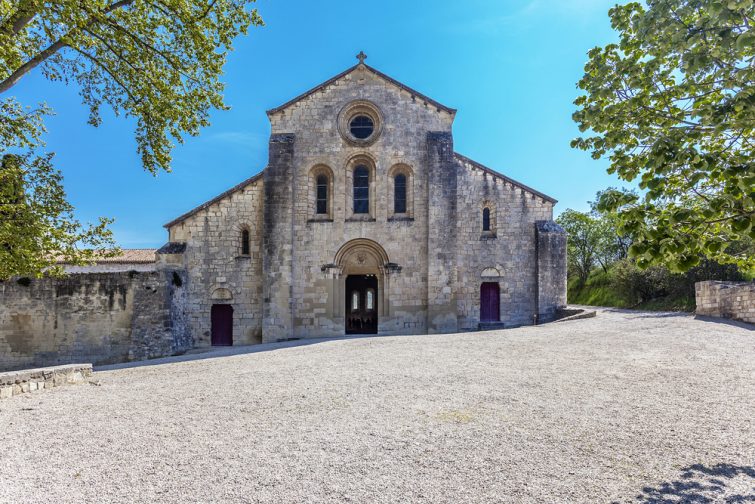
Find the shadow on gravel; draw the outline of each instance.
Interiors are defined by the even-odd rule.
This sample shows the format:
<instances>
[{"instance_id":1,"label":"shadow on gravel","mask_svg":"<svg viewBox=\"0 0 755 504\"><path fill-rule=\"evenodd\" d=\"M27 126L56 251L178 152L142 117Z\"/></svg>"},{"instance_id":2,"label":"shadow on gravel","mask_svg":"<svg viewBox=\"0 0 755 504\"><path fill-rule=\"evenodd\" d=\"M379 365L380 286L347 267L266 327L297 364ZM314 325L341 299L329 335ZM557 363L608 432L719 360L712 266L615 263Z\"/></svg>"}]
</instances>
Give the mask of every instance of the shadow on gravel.
<instances>
[{"instance_id":1,"label":"shadow on gravel","mask_svg":"<svg viewBox=\"0 0 755 504\"><path fill-rule=\"evenodd\" d=\"M645 504L692 504L725 503L730 504L751 503L755 502L755 467L749 466L741 466L723 463L710 467L700 464L696 464L683 469L678 480L664 483L657 487L644 487L641 493L633 501Z\"/></svg>"},{"instance_id":2,"label":"shadow on gravel","mask_svg":"<svg viewBox=\"0 0 755 504\"><path fill-rule=\"evenodd\" d=\"M695 319L701 321L711 323L733 326L751 331L755 331L755 324L750 324L745 322L729 319L699 315L695 315Z\"/></svg>"}]
</instances>

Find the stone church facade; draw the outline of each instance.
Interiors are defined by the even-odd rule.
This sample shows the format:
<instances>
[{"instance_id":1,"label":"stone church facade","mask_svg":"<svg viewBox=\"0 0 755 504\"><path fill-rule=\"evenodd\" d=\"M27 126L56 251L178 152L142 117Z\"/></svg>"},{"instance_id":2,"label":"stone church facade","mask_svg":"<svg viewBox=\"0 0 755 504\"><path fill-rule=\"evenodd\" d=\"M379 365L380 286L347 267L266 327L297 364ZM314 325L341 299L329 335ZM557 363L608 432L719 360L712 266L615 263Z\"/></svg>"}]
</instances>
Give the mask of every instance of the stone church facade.
<instances>
[{"instance_id":1,"label":"stone church facade","mask_svg":"<svg viewBox=\"0 0 755 504\"><path fill-rule=\"evenodd\" d=\"M390 334L441 333L529 324L550 319L566 302L566 238L562 230L552 222L554 199L454 152L452 126L456 112L367 65L361 52L358 64L268 113L271 126L268 163L262 172L167 224L169 242L158 251L158 269L178 271L184 279L185 325L196 346L241 344L365 333Z\"/></svg>"}]
</instances>

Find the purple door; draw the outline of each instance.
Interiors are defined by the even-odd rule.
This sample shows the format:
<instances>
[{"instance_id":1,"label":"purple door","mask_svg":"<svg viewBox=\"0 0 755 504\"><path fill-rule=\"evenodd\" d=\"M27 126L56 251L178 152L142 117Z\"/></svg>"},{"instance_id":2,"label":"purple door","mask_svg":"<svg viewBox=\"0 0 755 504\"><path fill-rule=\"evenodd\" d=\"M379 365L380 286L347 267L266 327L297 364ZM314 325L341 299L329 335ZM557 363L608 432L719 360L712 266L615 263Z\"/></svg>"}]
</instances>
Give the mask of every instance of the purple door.
<instances>
[{"instance_id":1,"label":"purple door","mask_svg":"<svg viewBox=\"0 0 755 504\"><path fill-rule=\"evenodd\" d=\"M485 282L481 284L480 298L481 302L480 309L480 322L496 322L500 320L499 305L500 307L499 296L499 284L496 282Z\"/></svg>"},{"instance_id":2,"label":"purple door","mask_svg":"<svg viewBox=\"0 0 755 504\"><path fill-rule=\"evenodd\" d=\"M216 304L211 307L211 344L214 346L232 346L233 342L233 309L231 305L226 305Z\"/></svg>"}]
</instances>

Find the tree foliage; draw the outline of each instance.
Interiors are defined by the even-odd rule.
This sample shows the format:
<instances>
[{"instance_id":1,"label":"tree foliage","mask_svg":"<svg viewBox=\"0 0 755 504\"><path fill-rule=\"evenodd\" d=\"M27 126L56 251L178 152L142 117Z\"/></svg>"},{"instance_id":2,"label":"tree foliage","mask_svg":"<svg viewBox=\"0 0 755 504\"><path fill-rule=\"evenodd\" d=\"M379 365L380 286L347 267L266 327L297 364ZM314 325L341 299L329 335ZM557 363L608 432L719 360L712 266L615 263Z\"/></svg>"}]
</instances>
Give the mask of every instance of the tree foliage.
<instances>
[{"instance_id":1,"label":"tree foliage","mask_svg":"<svg viewBox=\"0 0 755 504\"><path fill-rule=\"evenodd\" d=\"M99 255L114 254L111 231L106 227L111 221L102 218L96 226L83 226L73 216L73 209L67 201L62 186L60 173L52 167L52 155L36 156L29 154L24 156L7 154L0 163L0 281L18 274L40 275L61 273L59 262L71 264L85 264Z\"/></svg>"},{"instance_id":2,"label":"tree foliage","mask_svg":"<svg viewBox=\"0 0 755 504\"><path fill-rule=\"evenodd\" d=\"M755 43L753 0L650 0L646 7L636 2L612 8L609 12L613 27L619 32L619 42L591 50L579 88L586 92L575 101L578 108L573 117L582 131L593 135L575 139L571 146L590 151L595 159L606 156L611 160L609 171L626 181L638 181L642 195L608 191L602 195L599 207L617 214L620 233L634 237L630 252L640 267L663 262L676 271L685 271L699 263L703 256L749 268L755 267L755 255L751 249L732 248L730 244L755 238Z\"/></svg>"},{"instance_id":3,"label":"tree foliage","mask_svg":"<svg viewBox=\"0 0 755 504\"><path fill-rule=\"evenodd\" d=\"M101 123L100 109L103 104L110 105L116 114L123 113L136 119L137 148L145 168L151 172L170 169L172 140L181 142L185 134L197 135L200 128L209 124L209 114L212 109L225 109L222 94L224 87L219 77L235 36L246 33L249 26L263 23L256 10L248 9L255 0L57 0L51 3L40 0L0 0L0 95L8 92L24 76L39 65L45 77L52 80L77 83L84 103L90 108L89 122L95 126ZM12 106L12 98L4 98L4 106Z\"/></svg>"},{"instance_id":4,"label":"tree foliage","mask_svg":"<svg viewBox=\"0 0 755 504\"><path fill-rule=\"evenodd\" d=\"M235 37L263 22L249 0L0 0L0 156L4 156L0 179L0 279L16 274L33 275L56 272L55 259L80 265L113 246L107 218L92 226L84 226L73 218L72 207L66 201L60 172L52 166L52 155L43 152L44 118L53 112L43 103L31 108L8 94L23 77L38 67L47 79L76 85L89 112L89 123L97 127L101 122L101 106L108 105L115 114L135 118L137 149L145 169L153 173L170 169L173 142L182 142L185 135L196 135L208 123L211 110L227 108L223 100L222 69Z\"/></svg>"},{"instance_id":5,"label":"tree foliage","mask_svg":"<svg viewBox=\"0 0 755 504\"><path fill-rule=\"evenodd\" d=\"M604 221L586 213L576 211L568 208L557 217L556 222L563 227L567 234L567 251L568 267L571 273L579 277L581 286L585 283L596 263L600 262L606 269L608 263L603 263L607 255L605 248L612 240L613 234Z\"/></svg>"}]
</instances>

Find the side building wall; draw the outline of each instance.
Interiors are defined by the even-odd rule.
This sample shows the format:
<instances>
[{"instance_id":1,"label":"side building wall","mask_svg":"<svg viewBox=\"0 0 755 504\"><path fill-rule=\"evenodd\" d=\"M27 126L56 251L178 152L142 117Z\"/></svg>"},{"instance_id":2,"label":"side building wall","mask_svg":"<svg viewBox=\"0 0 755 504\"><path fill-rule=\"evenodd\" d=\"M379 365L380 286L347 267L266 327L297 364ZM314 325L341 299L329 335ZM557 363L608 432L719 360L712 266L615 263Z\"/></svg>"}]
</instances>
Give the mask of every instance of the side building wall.
<instances>
[{"instance_id":1,"label":"side building wall","mask_svg":"<svg viewBox=\"0 0 755 504\"><path fill-rule=\"evenodd\" d=\"M262 244L264 184L261 177L256 177L245 186L168 228L171 245L180 243L179 253L158 253L162 258L161 269L186 270L187 324L195 347L206 347L211 345L211 312L213 304L225 304L233 306L233 345L239 345L259 343L262 339ZM249 231L250 243L249 254L242 254L242 234L243 230Z\"/></svg>"},{"instance_id":2,"label":"side building wall","mask_svg":"<svg viewBox=\"0 0 755 504\"><path fill-rule=\"evenodd\" d=\"M500 321L506 326L533 324L533 317L538 311L538 260L536 222L552 220L553 203L546 200L490 173L476 164L459 159L459 172L457 214L457 262L458 268L457 297L459 330L476 330L480 321L480 291L483 282L498 282L500 287ZM483 231L482 215L485 208L490 210L490 232Z\"/></svg>"},{"instance_id":3,"label":"side building wall","mask_svg":"<svg viewBox=\"0 0 755 504\"><path fill-rule=\"evenodd\" d=\"M186 317L184 277L180 272L121 272L110 273L72 274L63 278L15 279L0 283L0 371L32 367L84 362L96 365L153 358L182 353L193 346L185 325Z\"/></svg>"}]
</instances>

